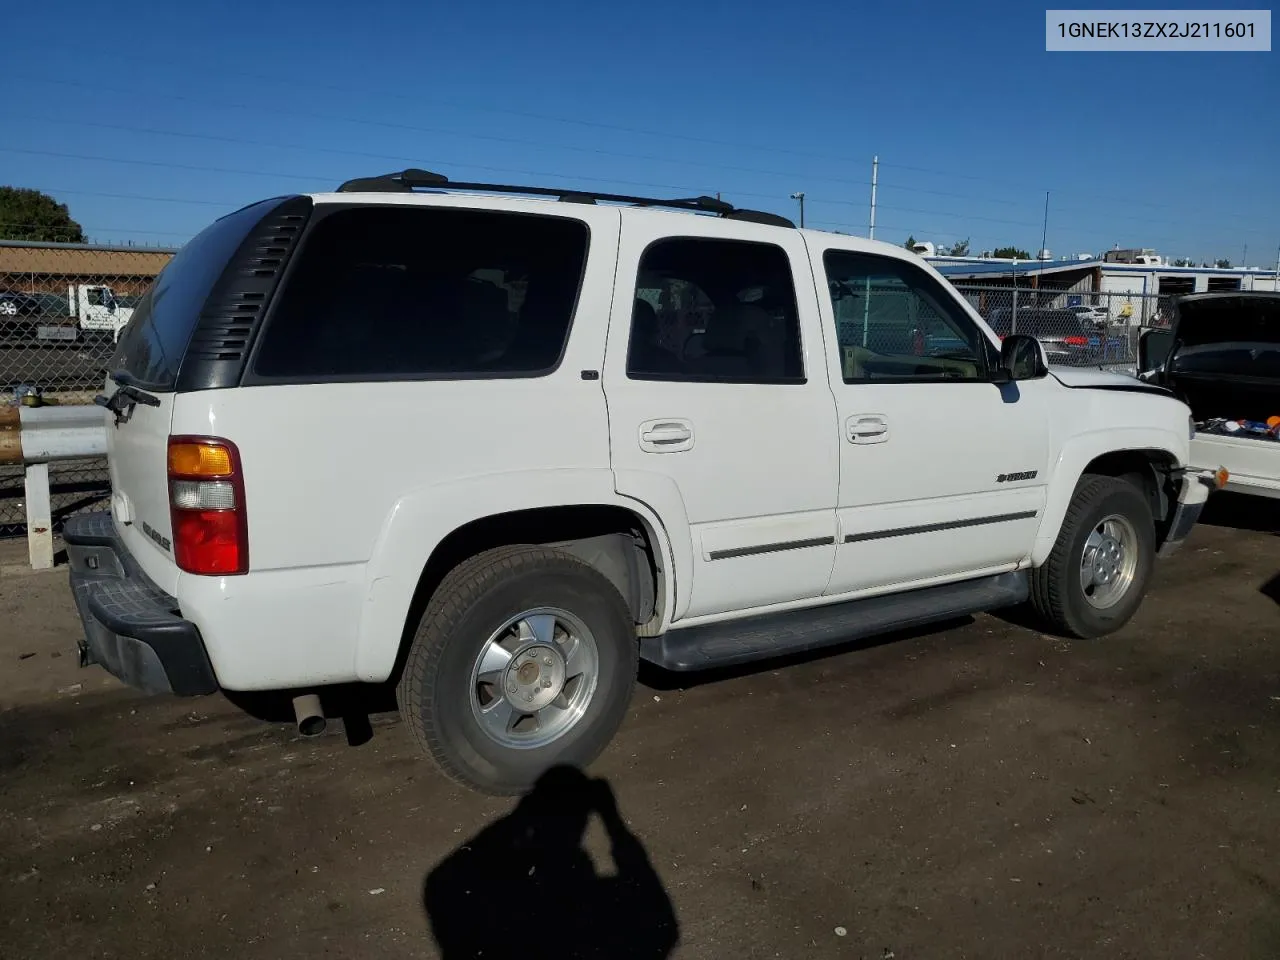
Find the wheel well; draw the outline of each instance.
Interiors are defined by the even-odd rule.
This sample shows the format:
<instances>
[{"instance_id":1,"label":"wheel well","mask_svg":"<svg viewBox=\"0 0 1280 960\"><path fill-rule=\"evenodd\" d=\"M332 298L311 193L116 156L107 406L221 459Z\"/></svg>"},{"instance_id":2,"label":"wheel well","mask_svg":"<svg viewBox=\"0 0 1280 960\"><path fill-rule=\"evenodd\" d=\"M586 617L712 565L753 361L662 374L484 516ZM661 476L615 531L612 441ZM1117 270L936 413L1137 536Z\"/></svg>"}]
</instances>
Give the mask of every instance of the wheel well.
<instances>
[{"instance_id":1,"label":"wheel well","mask_svg":"<svg viewBox=\"0 0 1280 960\"><path fill-rule=\"evenodd\" d=\"M473 520L450 533L435 547L422 570L404 625L400 653L394 674L398 676L406 652L425 607L445 576L461 562L486 550L508 545L531 544L556 547L579 557L610 579L626 602L641 633L647 633L661 613L664 563L647 524L640 516L624 507L586 504L513 511Z\"/></svg>"},{"instance_id":2,"label":"wheel well","mask_svg":"<svg viewBox=\"0 0 1280 960\"><path fill-rule=\"evenodd\" d=\"M1155 449L1114 451L1101 455L1086 466L1084 474L1110 476L1129 481L1139 488L1147 499L1156 523L1157 545L1163 542L1177 502L1178 493L1174 457L1166 451Z\"/></svg>"}]
</instances>

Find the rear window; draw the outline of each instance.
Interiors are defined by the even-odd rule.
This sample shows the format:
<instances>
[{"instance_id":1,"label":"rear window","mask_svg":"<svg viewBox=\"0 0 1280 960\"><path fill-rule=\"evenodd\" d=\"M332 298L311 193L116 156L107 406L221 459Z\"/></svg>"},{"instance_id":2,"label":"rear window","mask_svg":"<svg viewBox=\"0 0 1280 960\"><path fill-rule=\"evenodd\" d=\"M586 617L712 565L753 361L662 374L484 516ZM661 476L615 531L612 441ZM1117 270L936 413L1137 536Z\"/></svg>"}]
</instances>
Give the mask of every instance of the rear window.
<instances>
[{"instance_id":1,"label":"rear window","mask_svg":"<svg viewBox=\"0 0 1280 960\"><path fill-rule=\"evenodd\" d=\"M393 379L538 376L557 367L570 329L588 249L588 229L583 222L568 218L501 212L390 205L339 209L313 224L269 319L254 365L255 377L276 380Z\"/></svg>"},{"instance_id":2,"label":"rear window","mask_svg":"<svg viewBox=\"0 0 1280 960\"><path fill-rule=\"evenodd\" d=\"M110 370L127 372L149 390L173 391L182 359L204 303L230 259L252 229L283 198L276 198L249 206L216 221L189 241L165 267L137 304L134 313L123 330Z\"/></svg>"}]
</instances>

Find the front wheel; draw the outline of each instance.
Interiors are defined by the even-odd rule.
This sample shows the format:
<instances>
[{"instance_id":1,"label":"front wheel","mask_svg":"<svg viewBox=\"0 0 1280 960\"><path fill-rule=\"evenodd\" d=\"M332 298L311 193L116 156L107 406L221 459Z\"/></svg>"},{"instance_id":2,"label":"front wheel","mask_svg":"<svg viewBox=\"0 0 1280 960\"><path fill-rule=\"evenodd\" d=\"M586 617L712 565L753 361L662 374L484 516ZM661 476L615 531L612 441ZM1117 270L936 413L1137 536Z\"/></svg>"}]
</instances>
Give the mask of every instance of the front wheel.
<instances>
[{"instance_id":1,"label":"front wheel","mask_svg":"<svg viewBox=\"0 0 1280 960\"><path fill-rule=\"evenodd\" d=\"M608 579L580 559L560 551L534 546L513 546L490 550L464 562L446 576L428 603L412 642L397 692L402 716L418 743L451 778L483 792L508 795L529 789L541 773L559 764L586 766L605 748L626 715L639 661L635 628L622 597Z\"/></svg>"},{"instance_id":2,"label":"front wheel","mask_svg":"<svg viewBox=\"0 0 1280 960\"><path fill-rule=\"evenodd\" d=\"M1051 553L1045 563L1031 572L1031 602L1037 613L1052 629L1075 638L1096 638L1120 629L1135 614L1143 599L1155 558L1155 526L1151 510L1142 492L1130 482L1112 477L1087 475L1079 483Z\"/></svg>"}]
</instances>

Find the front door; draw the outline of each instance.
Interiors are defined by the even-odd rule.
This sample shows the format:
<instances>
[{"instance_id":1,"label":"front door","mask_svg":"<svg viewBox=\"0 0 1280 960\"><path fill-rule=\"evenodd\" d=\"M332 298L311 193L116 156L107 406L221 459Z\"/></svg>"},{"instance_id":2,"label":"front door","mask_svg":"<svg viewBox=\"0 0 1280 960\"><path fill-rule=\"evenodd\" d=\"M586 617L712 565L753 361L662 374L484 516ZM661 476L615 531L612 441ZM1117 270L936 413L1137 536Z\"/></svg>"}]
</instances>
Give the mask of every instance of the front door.
<instances>
[{"instance_id":1,"label":"front door","mask_svg":"<svg viewBox=\"0 0 1280 960\"><path fill-rule=\"evenodd\" d=\"M838 249L814 250L814 265L824 279L824 331L835 348L828 352L839 421L840 479L837 509L839 546L828 595L924 584L1012 569L1030 554L1045 501L1049 445L1046 380L996 385L989 378L998 357L993 344L943 280L911 259Z\"/></svg>"},{"instance_id":2,"label":"front door","mask_svg":"<svg viewBox=\"0 0 1280 960\"><path fill-rule=\"evenodd\" d=\"M798 233L762 230L761 242L743 241L743 225L709 218L681 217L681 236L671 236L671 215L625 216L604 375L610 425L611 459L617 492L650 503L674 490L665 502L683 506L693 549L687 577L675 577L675 618L684 620L821 596L835 557L835 503L838 469L835 410L824 359L819 313L805 247Z\"/></svg>"}]
</instances>

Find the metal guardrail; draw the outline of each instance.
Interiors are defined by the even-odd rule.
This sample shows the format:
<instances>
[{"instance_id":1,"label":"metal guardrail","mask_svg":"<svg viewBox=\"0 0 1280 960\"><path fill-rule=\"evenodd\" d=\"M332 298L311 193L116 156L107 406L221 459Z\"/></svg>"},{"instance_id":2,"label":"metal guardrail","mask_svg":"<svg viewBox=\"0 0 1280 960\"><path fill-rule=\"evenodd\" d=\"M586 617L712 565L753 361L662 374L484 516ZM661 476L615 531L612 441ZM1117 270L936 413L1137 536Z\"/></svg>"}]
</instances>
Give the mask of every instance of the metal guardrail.
<instances>
[{"instance_id":1,"label":"metal guardrail","mask_svg":"<svg viewBox=\"0 0 1280 960\"><path fill-rule=\"evenodd\" d=\"M106 455L106 412L100 406L12 406L0 408L0 464L24 464L25 505L30 564L36 569L53 568L52 509L49 480L49 462Z\"/></svg>"}]
</instances>

